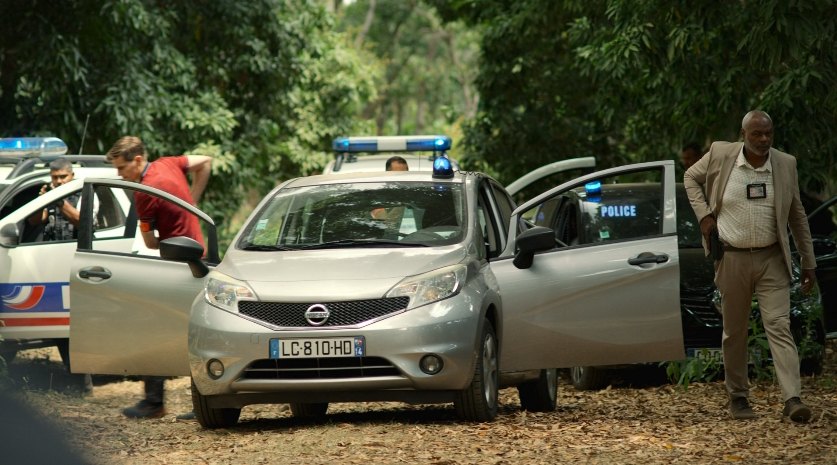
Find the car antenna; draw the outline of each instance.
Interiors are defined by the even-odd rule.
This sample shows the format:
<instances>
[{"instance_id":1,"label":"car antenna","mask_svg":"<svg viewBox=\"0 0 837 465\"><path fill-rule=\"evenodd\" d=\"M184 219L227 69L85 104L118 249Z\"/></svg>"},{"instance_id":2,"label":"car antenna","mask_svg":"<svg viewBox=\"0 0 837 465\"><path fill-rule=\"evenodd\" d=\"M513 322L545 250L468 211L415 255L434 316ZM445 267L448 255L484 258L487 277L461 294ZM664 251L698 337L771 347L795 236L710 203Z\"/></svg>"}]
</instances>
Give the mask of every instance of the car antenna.
<instances>
[{"instance_id":1,"label":"car antenna","mask_svg":"<svg viewBox=\"0 0 837 465\"><path fill-rule=\"evenodd\" d=\"M88 112L86 119L81 139L81 142L78 155L81 155L83 150L83 145L86 134L86 131L88 126L90 114Z\"/></svg>"}]
</instances>

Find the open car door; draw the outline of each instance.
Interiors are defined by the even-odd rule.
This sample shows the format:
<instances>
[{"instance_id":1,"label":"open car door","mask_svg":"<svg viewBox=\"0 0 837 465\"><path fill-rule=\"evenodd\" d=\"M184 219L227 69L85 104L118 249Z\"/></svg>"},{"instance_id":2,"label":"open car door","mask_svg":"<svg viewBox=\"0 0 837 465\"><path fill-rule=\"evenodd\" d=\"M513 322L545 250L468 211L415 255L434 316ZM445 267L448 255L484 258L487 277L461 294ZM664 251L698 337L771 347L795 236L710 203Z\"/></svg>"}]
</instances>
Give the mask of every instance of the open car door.
<instances>
[{"instance_id":1,"label":"open car door","mask_svg":"<svg viewBox=\"0 0 837 465\"><path fill-rule=\"evenodd\" d=\"M685 359L679 302L679 263L677 239L674 164L671 160L625 166L592 173L560 185L523 204L512 213L506 250L490 263L502 293L503 316L501 366L503 370L568 367L586 365L607 365Z\"/></svg>"},{"instance_id":2,"label":"open car door","mask_svg":"<svg viewBox=\"0 0 837 465\"><path fill-rule=\"evenodd\" d=\"M193 273L194 263L167 260L146 251L140 238L131 254L100 249L92 238L92 210L82 207L78 245L73 258L70 279L71 314L70 337L71 371L77 373L176 376L189 375L187 339L189 316L193 300L203 291L204 279L198 272ZM84 184L82 205L89 205L86 199L99 188L122 189L131 200L137 191L156 196L199 218L206 238L205 264L212 266L218 263L217 231L211 218L193 206L163 191L136 183L119 180L87 179ZM166 256L161 244L161 256Z\"/></svg>"}]
</instances>

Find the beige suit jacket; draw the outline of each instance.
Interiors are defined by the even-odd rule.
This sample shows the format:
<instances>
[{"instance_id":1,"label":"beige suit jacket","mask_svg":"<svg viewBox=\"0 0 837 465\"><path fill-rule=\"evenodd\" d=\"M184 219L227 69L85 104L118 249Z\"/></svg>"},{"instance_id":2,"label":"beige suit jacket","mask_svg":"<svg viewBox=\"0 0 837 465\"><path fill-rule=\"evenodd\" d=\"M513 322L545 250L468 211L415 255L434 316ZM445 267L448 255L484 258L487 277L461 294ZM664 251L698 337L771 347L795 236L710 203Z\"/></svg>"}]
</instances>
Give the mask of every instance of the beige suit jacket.
<instances>
[{"instance_id":1,"label":"beige suit jacket","mask_svg":"<svg viewBox=\"0 0 837 465\"><path fill-rule=\"evenodd\" d=\"M773 170L774 199L775 205L777 234L790 277L792 276L788 226L791 230L801 258L802 269L815 269L816 265L811 236L805 211L800 199L796 161L795 157L771 147L769 156ZM699 221L710 214L717 218L721 210L724 191L736 160L744 142L714 142L708 152L684 174L684 184L692 207ZM709 256L709 248L704 239L705 252Z\"/></svg>"}]
</instances>

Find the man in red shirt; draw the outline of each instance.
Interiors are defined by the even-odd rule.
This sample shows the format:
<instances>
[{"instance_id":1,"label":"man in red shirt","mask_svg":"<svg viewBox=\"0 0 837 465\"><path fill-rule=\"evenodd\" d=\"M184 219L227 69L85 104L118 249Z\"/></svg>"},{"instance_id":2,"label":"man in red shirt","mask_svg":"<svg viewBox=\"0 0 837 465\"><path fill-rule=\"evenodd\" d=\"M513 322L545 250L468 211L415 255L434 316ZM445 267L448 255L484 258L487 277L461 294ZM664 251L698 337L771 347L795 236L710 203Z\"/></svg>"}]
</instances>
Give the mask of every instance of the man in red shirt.
<instances>
[{"instance_id":1,"label":"man in red shirt","mask_svg":"<svg viewBox=\"0 0 837 465\"><path fill-rule=\"evenodd\" d=\"M148 156L140 137L126 136L119 139L107 153L107 158L114 166L123 179L160 189L194 205L198 202L207 185L211 170L211 157L194 155L163 157L148 163ZM140 223L140 230L146 246L150 249L158 249L160 241L171 237L186 236L204 244L199 222L196 216L176 206L157 197L137 192L134 197ZM156 418L165 414L164 403L164 377L144 377L145 387L145 398L132 407L123 410L123 414L132 418ZM191 175L191 185L186 175Z\"/></svg>"}]
</instances>

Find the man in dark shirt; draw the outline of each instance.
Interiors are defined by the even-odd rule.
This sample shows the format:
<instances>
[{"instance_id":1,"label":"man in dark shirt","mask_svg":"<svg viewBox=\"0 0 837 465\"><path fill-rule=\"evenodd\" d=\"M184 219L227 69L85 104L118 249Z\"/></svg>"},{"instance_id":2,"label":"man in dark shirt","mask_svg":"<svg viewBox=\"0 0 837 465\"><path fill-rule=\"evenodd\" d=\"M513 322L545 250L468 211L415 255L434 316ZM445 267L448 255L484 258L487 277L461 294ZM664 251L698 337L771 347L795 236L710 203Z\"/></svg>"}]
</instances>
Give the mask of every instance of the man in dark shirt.
<instances>
[{"instance_id":1,"label":"man in dark shirt","mask_svg":"<svg viewBox=\"0 0 837 465\"><path fill-rule=\"evenodd\" d=\"M79 220L79 210L77 209L80 197L80 191L56 202L29 218L29 223L33 226L43 226L42 241L54 241L73 240L77 238L77 228ZM38 194L41 195L73 180L74 176L71 162L65 158L59 158L49 163L51 182L43 186Z\"/></svg>"},{"instance_id":2,"label":"man in dark shirt","mask_svg":"<svg viewBox=\"0 0 837 465\"><path fill-rule=\"evenodd\" d=\"M195 155L164 157L148 163L148 156L140 137L126 136L119 139L107 153L107 158L114 166L123 179L163 190L193 205L198 202L208 182L211 170L211 157ZM160 241L173 237L183 236L192 238L203 245L203 238L197 217L171 203L154 196L137 192L135 199L140 225L140 230L146 246L150 249L158 249ZM155 418L165 414L164 403L164 377L144 377L145 385L145 398L132 407L123 410L123 414L131 418ZM190 184L186 174L192 175Z\"/></svg>"}]
</instances>

